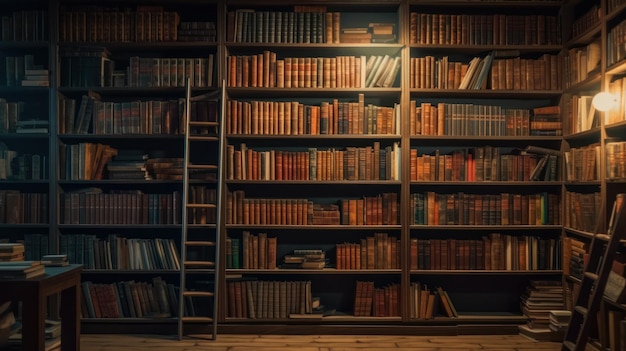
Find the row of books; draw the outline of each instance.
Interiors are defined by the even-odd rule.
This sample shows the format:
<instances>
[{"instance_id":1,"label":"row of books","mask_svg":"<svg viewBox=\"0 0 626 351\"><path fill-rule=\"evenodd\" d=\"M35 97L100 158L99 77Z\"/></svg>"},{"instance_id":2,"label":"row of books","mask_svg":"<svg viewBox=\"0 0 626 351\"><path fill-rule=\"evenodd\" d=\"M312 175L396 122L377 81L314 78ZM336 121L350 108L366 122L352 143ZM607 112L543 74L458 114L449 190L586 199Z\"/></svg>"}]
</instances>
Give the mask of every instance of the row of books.
<instances>
[{"instance_id":1,"label":"row of books","mask_svg":"<svg viewBox=\"0 0 626 351\"><path fill-rule=\"evenodd\" d=\"M520 236L497 233L491 233L479 239L457 239L453 238L443 239L422 239L412 238L410 244L410 262L412 270L505 270L510 271L551 270L560 269L561 263L561 244L558 240L533 236Z\"/></svg>"},{"instance_id":2,"label":"row of books","mask_svg":"<svg viewBox=\"0 0 626 351\"><path fill-rule=\"evenodd\" d=\"M166 318L178 315L178 288L171 284L167 283L159 277L154 277L151 283L138 281L121 281L109 284L103 283L94 283L90 281L81 282L82 293L81 304L81 317L86 318Z\"/></svg>"},{"instance_id":3,"label":"row of books","mask_svg":"<svg viewBox=\"0 0 626 351\"><path fill-rule=\"evenodd\" d=\"M138 5L135 9L101 7L69 8L60 12L59 25L59 39L64 42L166 42L178 40L180 19L179 13L172 11L167 11L161 6Z\"/></svg>"},{"instance_id":4,"label":"row of books","mask_svg":"<svg viewBox=\"0 0 626 351\"><path fill-rule=\"evenodd\" d=\"M418 155L418 149L411 149L410 155L411 181L504 181L557 180L556 168L558 164L558 157L554 155L546 155L549 163L541 163L542 157L520 151L516 154L500 154L500 149L496 147L487 146L462 149L443 154L438 150L429 154Z\"/></svg>"},{"instance_id":5,"label":"row of books","mask_svg":"<svg viewBox=\"0 0 626 351\"><path fill-rule=\"evenodd\" d=\"M564 133L570 134L579 133L599 127L600 121L599 111L596 110L592 103L593 95L572 95L570 96L564 96L563 120L568 123L564 123ZM606 118L612 118L608 116L616 116L612 113L616 110L612 109L605 113ZM622 120L620 116L616 121Z\"/></svg>"},{"instance_id":6,"label":"row of books","mask_svg":"<svg viewBox=\"0 0 626 351\"><path fill-rule=\"evenodd\" d=\"M231 134L294 135L309 134L313 135L322 134L398 134L400 126L400 112L399 103L392 106L379 106L365 102L364 94L359 94L357 102L345 102L335 99L331 102L324 101L317 105L308 105L295 101L247 101L229 100L226 105L227 109L226 114L227 118L226 133Z\"/></svg>"},{"instance_id":7,"label":"row of books","mask_svg":"<svg viewBox=\"0 0 626 351\"><path fill-rule=\"evenodd\" d=\"M60 253L68 255L68 261L73 264L81 264L87 269L120 270L180 270L180 264L178 250L173 239L154 238L150 239L128 238L115 234L110 234L105 238L100 238L95 235L87 234L65 234L60 236Z\"/></svg>"},{"instance_id":8,"label":"row of books","mask_svg":"<svg viewBox=\"0 0 626 351\"><path fill-rule=\"evenodd\" d=\"M47 156L43 155L26 153L20 153L17 151L7 149L4 143L0 143L0 180L40 180L48 178L48 173Z\"/></svg>"},{"instance_id":9,"label":"row of books","mask_svg":"<svg viewBox=\"0 0 626 351\"><path fill-rule=\"evenodd\" d=\"M571 148L563 153L564 157L564 168L567 181L594 181L600 179L600 147L599 143L592 144L575 148Z\"/></svg>"},{"instance_id":10,"label":"row of books","mask_svg":"<svg viewBox=\"0 0 626 351\"><path fill-rule=\"evenodd\" d=\"M458 313L447 292L440 287L430 288L426 284L418 282L411 282L410 287L410 318L425 320L431 319L436 315L444 315L451 318L455 318L458 317Z\"/></svg>"},{"instance_id":11,"label":"row of books","mask_svg":"<svg viewBox=\"0 0 626 351\"><path fill-rule=\"evenodd\" d=\"M585 46L575 48L567 49L563 52L564 57L563 78L563 87L568 88L586 79L591 75L599 72L600 68L601 48L601 44L599 38Z\"/></svg>"},{"instance_id":12,"label":"row of books","mask_svg":"<svg viewBox=\"0 0 626 351\"><path fill-rule=\"evenodd\" d=\"M438 14L411 12L409 21L410 29L410 44L474 45L556 45L561 43L560 22L558 16L548 15L480 14Z\"/></svg>"},{"instance_id":13,"label":"row of books","mask_svg":"<svg viewBox=\"0 0 626 351\"><path fill-rule=\"evenodd\" d=\"M30 42L39 41L44 41L48 40L48 17L46 12L42 10L19 10L5 15L1 17L0 37L2 41L26 41Z\"/></svg>"},{"instance_id":14,"label":"row of books","mask_svg":"<svg viewBox=\"0 0 626 351\"><path fill-rule=\"evenodd\" d=\"M18 190L0 190L0 223L7 224L48 224L48 193L35 193L21 192Z\"/></svg>"},{"instance_id":15,"label":"row of books","mask_svg":"<svg viewBox=\"0 0 626 351\"><path fill-rule=\"evenodd\" d=\"M32 54L27 54L20 56L3 56L4 63L0 63L0 85L5 86L49 86L49 71L39 64L35 64L35 56Z\"/></svg>"},{"instance_id":16,"label":"row of books","mask_svg":"<svg viewBox=\"0 0 626 351\"><path fill-rule=\"evenodd\" d=\"M43 257L50 254L49 247L49 236L46 234L36 234L26 233L24 237L23 241L25 249L25 260L39 260Z\"/></svg>"},{"instance_id":17,"label":"row of books","mask_svg":"<svg viewBox=\"0 0 626 351\"><path fill-rule=\"evenodd\" d=\"M157 134L175 134L184 133L185 119L184 103L183 99L173 100L157 100L120 102L102 101L92 96L85 95L79 100L60 96L59 101L59 134L123 135L128 134L140 134L144 135ZM193 102L192 108L197 103Z\"/></svg>"},{"instance_id":18,"label":"row of books","mask_svg":"<svg viewBox=\"0 0 626 351\"><path fill-rule=\"evenodd\" d=\"M313 310L312 303L311 281L274 281L252 280L228 280L226 283L226 318L269 319L286 319L294 316L311 314Z\"/></svg>"},{"instance_id":19,"label":"row of books","mask_svg":"<svg viewBox=\"0 0 626 351\"><path fill-rule=\"evenodd\" d=\"M241 251L242 263L241 268L246 269L277 269L277 237L268 237L266 233L253 234L248 231L243 231L241 241Z\"/></svg>"},{"instance_id":20,"label":"row of books","mask_svg":"<svg viewBox=\"0 0 626 351\"><path fill-rule=\"evenodd\" d=\"M430 192L411 194L411 203L412 223L419 225L548 225L558 225L560 221L560 196L556 194L543 193L531 194L513 194L509 193L493 194L471 194L461 193L443 194Z\"/></svg>"},{"instance_id":21,"label":"row of books","mask_svg":"<svg viewBox=\"0 0 626 351\"><path fill-rule=\"evenodd\" d=\"M574 39L585 33L588 30L593 27L600 23L602 16L603 11L598 4L594 4L587 9L585 13L580 16L573 21L572 26L571 38L567 39Z\"/></svg>"},{"instance_id":22,"label":"row of books","mask_svg":"<svg viewBox=\"0 0 626 351\"><path fill-rule=\"evenodd\" d=\"M138 190L134 190L105 193L101 188L89 188L76 191L66 192L61 195L60 203L61 213L60 219L62 224L181 224L181 194L177 191L162 194L152 193L148 194Z\"/></svg>"},{"instance_id":23,"label":"row of books","mask_svg":"<svg viewBox=\"0 0 626 351\"><path fill-rule=\"evenodd\" d=\"M261 198L246 198L243 190L236 190L227 194L227 204L226 223L233 224L263 224L304 225L329 224L338 225L393 225L399 223L398 214L398 201L396 193L384 193L377 196L366 196L361 199L340 199L337 204L315 203L309 199Z\"/></svg>"},{"instance_id":24,"label":"row of books","mask_svg":"<svg viewBox=\"0 0 626 351\"><path fill-rule=\"evenodd\" d=\"M13 133L17 132L18 126L18 122L26 117L25 111L26 103L25 101L9 101L4 98L0 98L0 134L9 133Z\"/></svg>"},{"instance_id":25,"label":"row of books","mask_svg":"<svg viewBox=\"0 0 626 351\"><path fill-rule=\"evenodd\" d=\"M579 193L570 191L566 191L564 195L564 226L590 233L594 233L596 230L596 223L599 216L599 212L602 207L602 203L599 192L583 193Z\"/></svg>"},{"instance_id":26,"label":"row of books","mask_svg":"<svg viewBox=\"0 0 626 351\"><path fill-rule=\"evenodd\" d=\"M340 149L319 150L313 147L303 151L272 150L260 151L249 148L243 143L238 151L233 145L227 145L227 179L244 180L386 180L399 180L400 174L399 160L401 151L397 143L389 146L381 147L379 142L375 142L373 146L359 147L347 147Z\"/></svg>"},{"instance_id":27,"label":"row of books","mask_svg":"<svg viewBox=\"0 0 626 351\"><path fill-rule=\"evenodd\" d=\"M622 122L626 119L626 98L625 100L626 92L626 78L617 77L609 83L608 88L608 92L613 95L616 99L616 106L613 106L612 108L605 112L605 121L606 125L609 125L617 123ZM625 25L625 31L626 29L626 23Z\"/></svg>"},{"instance_id":28,"label":"row of books","mask_svg":"<svg viewBox=\"0 0 626 351\"><path fill-rule=\"evenodd\" d=\"M378 87L388 88L394 86L400 67L400 57L387 55L319 57L288 57L279 59L275 52L265 51L256 55L234 56L227 56L227 86L232 87L260 87L283 88L355 88Z\"/></svg>"},{"instance_id":29,"label":"row of books","mask_svg":"<svg viewBox=\"0 0 626 351\"><path fill-rule=\"evenodd\" d=\"M622 61L626 56L626 51L624 48L625 40L623 34L626 29L626 19L614 25L614 26L609 29L607 39L607 51L606 55L607 59L606 65L609 67Z\"/></svg>"},{"instance_id":30,"label":"row of books","mask_svg":"<svg viewBox=\"0 0 626 351\"><path fill-rule=\"evenodd\" d=\"M371 316L378 317L389 317L400 316L400 285L396 283L389 284L383 287L376 287L374 281L363 281L357 280L355 289L354 308L353 313L355 317L367 317Z\"/></svg>"},{"instance_id":31,"label":"row of books","mask_svg":"<svg viewBox=\"0 0 626 351\"><path fill-rule=\"evenodd\" d=\"M340 12L328 12L324 10L312 11L256 11L252 9L240 9L227 12L227 41L233 42L264 43L339 43Z\"/></svg>"},{"instance_id":32,"label":"row of books","mask_svg":"<svg viewBox=\"0 0 626 351\"><path fill-rule=\"evenodd\" d=\"M568 236L563 236L563 274L566 276L572 276L582 280L585 265L588 260L588 252L589 248L587 242Z\"/></svg>"},{"instance_id":33,"label":"row of books","mask_svg":"<svg viewBox=\"0 0 626 351\"><path fill-rule=\"evenodd\" d=\"M412 99L409 111L409 116L411 135L442 135L461 136L465 135L474 136L517 136L540 135L561 135L560 111L553 115L559 120L549 125L539 120L537 111L544 108L523 109L509 108L492 105L461 104L438 102L439 103L424 102L418 103ZM546 126L554 130L549 133L545 131Z\"/></svg>"},{"instance_id":34,"label":"row of books","mask_svg":"<svg viewBox=\"0 0 626 351\"><path fill-rule=\"evenodd\" d=\"M607 3L607 13L611 13L613 11L618 7L623 4L624 4L624 0L608 0Z\"/></svg>"},{"instance_id":35,"label":"row of books","mask_svg":"<svg viewBox=\"0 0 626 351\"><path fill-rule=\"evenodd\" d=\"M192 87L214 87L214 74L215 66L213 53L203 57L166 57L141 57L133 56L128 59L128 66L124 69L115 70L116 62L109 58L107 51L88 49L83 49L71 51L65 50L61 51L61 86L66 87L139 87L143 88L156 87L182 87L186 86L188 78Z\"/></svg>"},{"instance_id":36,"label":"row of books","mask_svg":"<svg viewBox=\"0 0 626 351\"><path fill-rule=\"evenodd\" d=\"M367 269L400 269L400 240L393 236L391 236L386 233L374 233L374 235L361 239L359 243L341 243L336 245L336 269L340 270Z\"/></svg>"},{"instance_id":37,"label":"row of books","mask_svg":"<svg viewBox=\"0 0 626 351\"><path fill-rule=\"evenodd\" d=\"M410 63L410 89L478 89L501 90L560 90L562 86L562 67L564 56L545 54L536 59L515 57L511 58L504 58L510 54L502 54L503 57L494 57L495 53L491 53L483 58L475 56L469 63L449 61L447 55L440 58L432 56L412 57Z\"/></svg>"},{"instance_id":38,"label":"row of books","mask_svg":"<svg viewBox=\"0 0 626 351\"><path fill-rule=\"evenodd\" d=\"M626 179L626 142L624 141L606 142L606 178L612 180Z\"/></svg>"}]
</instances>

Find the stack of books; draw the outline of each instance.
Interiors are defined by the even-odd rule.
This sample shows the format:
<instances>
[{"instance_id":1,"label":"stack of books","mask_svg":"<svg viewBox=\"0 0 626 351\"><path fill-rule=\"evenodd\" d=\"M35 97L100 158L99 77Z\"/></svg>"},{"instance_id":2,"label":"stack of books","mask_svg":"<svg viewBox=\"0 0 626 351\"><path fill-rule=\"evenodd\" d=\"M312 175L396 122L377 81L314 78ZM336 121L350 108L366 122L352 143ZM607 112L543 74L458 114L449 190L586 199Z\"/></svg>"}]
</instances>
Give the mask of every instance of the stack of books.
<instances>
[{"instance_id":1,"label":"stack of books","mask_svg":"<svg viewBox=\"0 0 626 351\"><path fill-rule=\"evenodd\" d=\"M61 321L45 319L45 351L54 351L61 350ZM22 339L21 324L18 322L14 328L12 334L9 336L8 341L9 350L21 350Z\"/></svg>"},{"instance_id":2,"label":"stack of books","mask_svg":"<svg viewBox=\"0 0 626 351\"><path fill-rule=\"evenodd\" d=\"M395 34L395 25L392 23L369 23L368 27L371 31L372 35L371 36L371 43L397 43L397 38Z\"/></svg>"},{"instance_id":3,"label":"stack of books","mask_svg":"<svg viewBox=\"0 0 626 351\"><path fill-rule=\"evenodd\" d=\"M521 308L523 313L528 319L526 325L521 325L518 327L520 334L539 341L562 341L564 336L563 332L559 332L553 331L550 327L550 316L552 311L563 310L565 306L563 285L561 281L541 280L532 280L522 296Z\"/></svg>"},{"instance_id":4,"label":"stack of books","mask_svg":"<svg viewBox=\"0 0 626 351\"><path fill-rule=\"evenodd\" d=\"M41 263L45 266L57 267L61 267L69 265L69 263L67 255L63 254L50 254L42 257Z\"/></svg>"},{"instance_id":5,"label":"stack of books","mask_svg":"<svg viewBox=\"0 0 626 351\"><path fill-rule=\"evenodd\" d=\"M326 261L325 252L320 249L295 249L293 253L284 257L283 264L280 268L287 269L323 269L326 265Z\"/></svg>"},{"instance_id":6,"label":"stack of books","mask_svg":"<svg viewBox=\"0 0 626 351\"><path fill-rule=\"evenodd\" d=\"M5 262L24 261L25 257L25 249L24 244L20 243L0 243L0 262Z\"/></svg>"},{"instance_id":7,"label":"stack of books","mask_svg":"<svg viewBox=\"0 0 626 351\"><path fill-rule=\"evenodd\" d=\"M16 127L16 133L22 133L20 134L29 133L48 133L49 129L49 121L44 119L30 119L28 120L18 120Z\"/></svg>"},{"instance_id":8,"label":"stack of books","mask_svg":"<svg viewBox=\"0 0 626 351\"><path fill-rule=\"evenodd\" d=\"M112 160L107 163L106 167L109 179L143 179L147 180L152 179L146 167L146 161L149 156L140 150L118 150L117 154Z\"/></svg>"},{"instance_id":9,"label":"stack of books","mask_svg":"<svg viewBox=\"0 0 626 351\"><path fill-rule=\"evenodd\" d=\"M568 327L571 316L571 311L567 310L553 310L549 312L549 329L556 333L560 333L564 338L564 334Z\"/></svg>"},{"instance_id":10,"label":"stack of books","mask_svg":"<svg viewBox=\"0 0 626 351\"><path fill-rule=\"evenodd\" d=\"M32 86L49 87L49 69L26 69L21 84L23 86Z\"/></svg>"},{"instance_id":11,"label":"stack of books","mask_svg":"<svg viewBox=\"0 0 626 351\"><path fill-rule=\"evenodd\" d=\"M39 276L45 274L45 266L39 261L7 261L3 262L0 262L0 279L27 279Z\"/></svg>"}]
</instances>

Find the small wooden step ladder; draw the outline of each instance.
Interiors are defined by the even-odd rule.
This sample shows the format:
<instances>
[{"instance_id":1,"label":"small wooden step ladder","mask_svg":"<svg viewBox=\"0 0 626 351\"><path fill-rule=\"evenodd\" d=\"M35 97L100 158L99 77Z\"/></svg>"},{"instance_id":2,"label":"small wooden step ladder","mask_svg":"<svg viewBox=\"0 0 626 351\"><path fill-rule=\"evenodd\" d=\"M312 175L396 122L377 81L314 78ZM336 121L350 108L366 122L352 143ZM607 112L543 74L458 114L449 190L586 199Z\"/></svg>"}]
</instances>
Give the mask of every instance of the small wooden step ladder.
<instances>
[{"instance_id":1,"label":"small wooden step ladder","mask_svg":"<svg viewBox=\"0 0 626 351\"><path fill-rule=\"evenodd\" d=\"M573 310L572 315L562 346L562 351L584 351L593 328L596 322L597 316L602 300L613 262L621 240L626 239L626 206L623 205L626 200L626 194L617 194L608 224L607 234L594 234L591 241L589 252L589 260L584 270L579 293Z\"/></svg>"}]
</instances>

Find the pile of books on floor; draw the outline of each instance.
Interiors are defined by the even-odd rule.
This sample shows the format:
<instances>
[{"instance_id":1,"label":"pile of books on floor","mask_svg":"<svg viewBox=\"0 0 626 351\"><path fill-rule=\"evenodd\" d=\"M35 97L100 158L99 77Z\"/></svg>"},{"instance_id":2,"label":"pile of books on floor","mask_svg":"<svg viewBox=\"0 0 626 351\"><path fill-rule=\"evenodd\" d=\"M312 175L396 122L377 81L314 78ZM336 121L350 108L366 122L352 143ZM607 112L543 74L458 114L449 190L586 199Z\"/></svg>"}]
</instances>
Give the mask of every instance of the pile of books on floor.
<instances>
[{"instance_id":1,"label":"pile of books on floor","mask_svg":"<svg viewBox=\"0 0 626 351\"><path fill-rule=\"evenodd\" d=\"M27 279L36 277L45 274L45 266L39 261L6 261L4 262L0 262L0 279Z\"/></svg>"},{"instance_id":2,"label":"pile of books on floor","mask_svg":"<svg viewBox=\"0 0 626 351\"><path fill-rule=\"evenodd\" d=\"M0 262L5 262L24 261L25 257L25 246L21 243L0 243Z\"/></svg>"},{"instance_id":3,"label":"pile of books on floor","mask_svg":"<svg viewBox=\"0 0 626 351\"><path fill-rule=\"evenodd\" d=\"M61 321L53 320L45 320L45 351L61 351ZM21 323L18 321L13 329L13 333L8 337L7 347L7 351L12 350L22 350L22 342Z\"/></svg>"},{"instance_id":4,"label":"pile of books on floor","mask_svg":"<svg viewBox=\"0 0 626 351\"><path fill-rule=\"evenodd\" d=\"M564 289L561 281L543 280L531 280L529 285L521 298L521 309L523 313L528 319L526 325L520 325L519 330L520 334L539 341L562 341L564 336L564 331L555 331L550 328L550 316L552 311L560 310L564 310Z\"/></svg>"}]
</instances>

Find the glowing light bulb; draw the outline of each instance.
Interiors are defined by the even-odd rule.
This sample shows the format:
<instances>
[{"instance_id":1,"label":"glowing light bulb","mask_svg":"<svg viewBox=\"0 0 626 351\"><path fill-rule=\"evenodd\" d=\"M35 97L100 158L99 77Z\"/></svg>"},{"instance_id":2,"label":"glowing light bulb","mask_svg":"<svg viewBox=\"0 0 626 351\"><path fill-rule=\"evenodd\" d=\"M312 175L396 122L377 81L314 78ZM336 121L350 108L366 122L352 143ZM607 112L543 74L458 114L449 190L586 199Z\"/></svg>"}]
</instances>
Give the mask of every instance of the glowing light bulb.
<instances>
[{"instance_id":1,"label":"glowing light bulb","mask_svg":"<svg viewBox=\"0 0 626 351\"><path fill-rule=\"evenodd\" d=\"M604 112L609 110L615 106L617 99L614 95L607 92L599 92L592 98L592 103L596 110Z\"/></svg>"}]
</instances>

